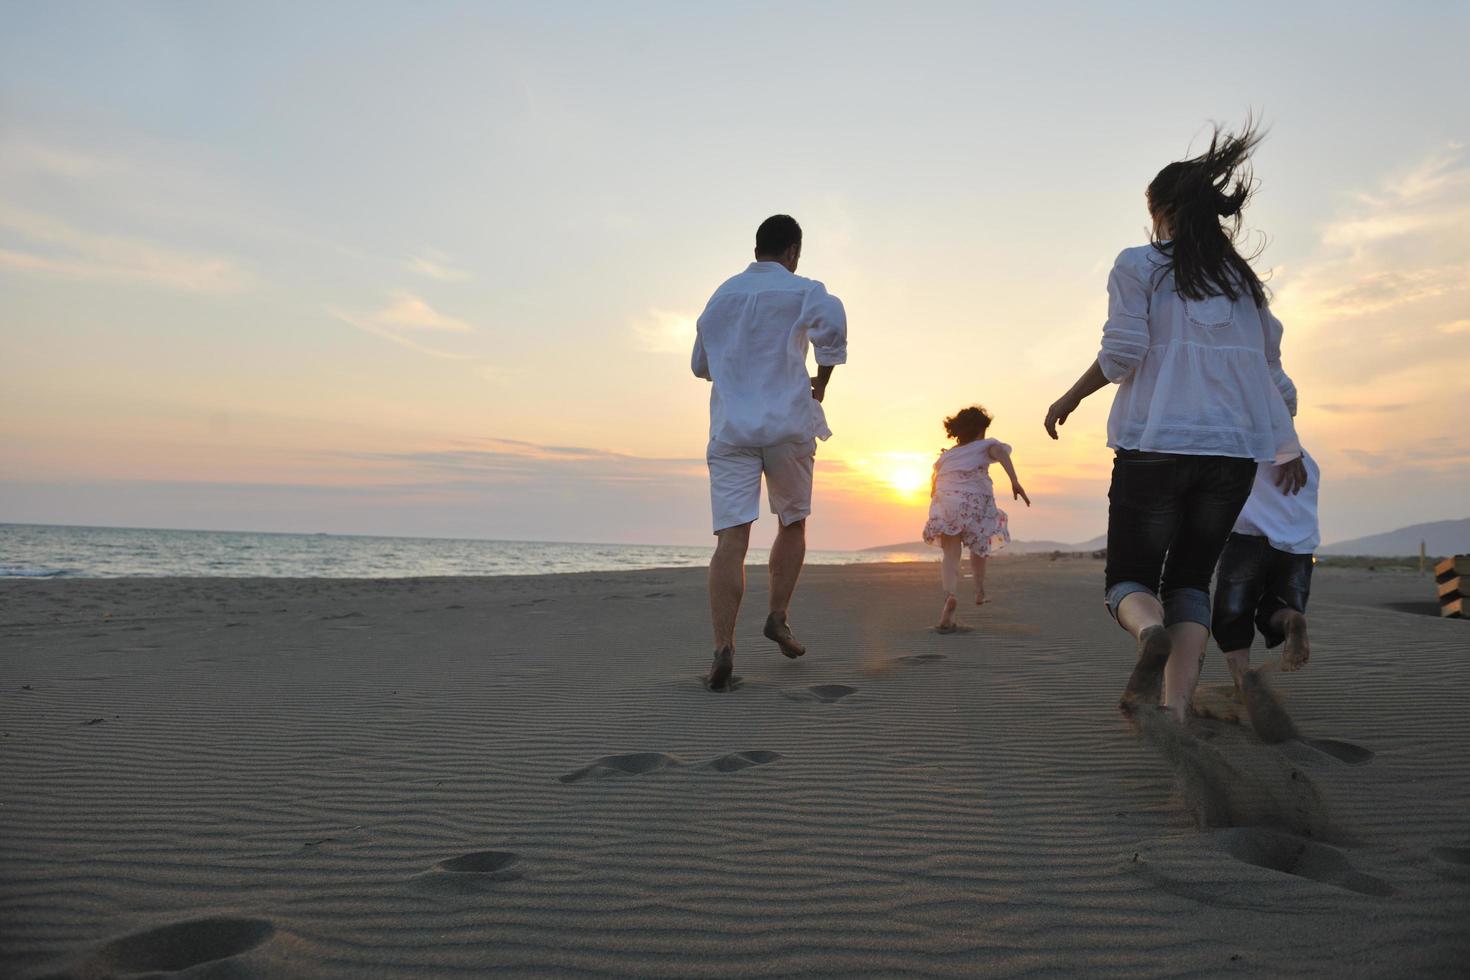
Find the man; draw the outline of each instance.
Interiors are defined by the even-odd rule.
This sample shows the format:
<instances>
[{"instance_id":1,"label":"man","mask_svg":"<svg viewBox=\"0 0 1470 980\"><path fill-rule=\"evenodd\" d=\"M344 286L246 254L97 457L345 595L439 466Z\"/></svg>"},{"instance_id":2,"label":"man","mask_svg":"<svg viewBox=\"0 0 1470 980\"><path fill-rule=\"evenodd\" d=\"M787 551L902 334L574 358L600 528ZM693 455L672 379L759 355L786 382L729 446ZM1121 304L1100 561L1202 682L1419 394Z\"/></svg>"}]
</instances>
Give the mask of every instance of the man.
<instances>
[{"instance_id":1,"label":"man","mask_svg":"<svg viewBox=\"0 0 1470 980\"><path fill-rule=\"evenodd\" d=\"M709 590L715 652L707 683L712 690L725 690L733 673L735 625L745 586L744 564L751 525L759 515L761 477L765 476L770 507L781 523L770 554L770 608L763 632L791 659L807 652L792 634L786 615L805 556L805 521L810 513L816 439L830 437L821 403L834 367L846 361L846 317L842 304L818 282L795 275L803 236L798 222L785 214L766 218L756 232L755 263L718 287L699 319L692 359L692 373L713 383L710 404L710 437L707 450L716 549L710 565ZM809 344L815 348L817 377L808 377L806 363Z\"/></svg>"}]
</instances>

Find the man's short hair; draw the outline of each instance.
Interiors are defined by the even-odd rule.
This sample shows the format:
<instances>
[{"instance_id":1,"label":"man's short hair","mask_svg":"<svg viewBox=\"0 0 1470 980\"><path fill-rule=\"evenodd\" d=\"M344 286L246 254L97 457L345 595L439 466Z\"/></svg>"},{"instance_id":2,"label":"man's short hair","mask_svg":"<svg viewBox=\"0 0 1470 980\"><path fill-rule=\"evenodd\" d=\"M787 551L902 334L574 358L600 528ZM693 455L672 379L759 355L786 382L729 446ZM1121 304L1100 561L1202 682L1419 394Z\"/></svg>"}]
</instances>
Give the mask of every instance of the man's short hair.
<instances>
[{"instance_id":1,"label":"man's short hair","mask_svg":"<svg viewBox=\"0 0 1470 980\"><path fill-rule=\"evenodd\" d=\"M800 246L802 239L802 230L794 218L784 214L778 214L770 217L761 223L756 234L755 254L759 256L779 256L792 246Z\"/></svg>"}]
</instances>

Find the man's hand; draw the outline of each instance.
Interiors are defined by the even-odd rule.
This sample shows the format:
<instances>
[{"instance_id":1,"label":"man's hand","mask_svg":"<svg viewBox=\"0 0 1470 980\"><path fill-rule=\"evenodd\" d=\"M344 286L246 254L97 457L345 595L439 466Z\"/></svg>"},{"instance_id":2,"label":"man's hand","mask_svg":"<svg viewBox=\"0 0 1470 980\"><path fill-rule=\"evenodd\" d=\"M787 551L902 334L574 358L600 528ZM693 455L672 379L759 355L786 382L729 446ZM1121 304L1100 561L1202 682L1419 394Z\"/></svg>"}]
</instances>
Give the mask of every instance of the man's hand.
<instances>
[{"instance_id":1,"label":"man's hand","mask_svg":"<svg viewBox=\"0 0 1470 980\"><path fill-rule=\"evenodd\" d=\"M819 377L811 377L812 397L820 403L823 401L827 384L827 378Z\"/></svg>"},{"instance_id":2,"label":"man's hand","mask_svg":"<svg viewBox=\"0 0 1470 980\"><path fill-rule=\"evenodd\" d=\"M1019 499L1024 500L1028 508L1031 504L1029 498L1024 489L1019 483L1013 481L1011 487L1013 494L1013 499Z\"/></svg>"},{"instance_id":3,"label":"man's hand","mask_svg":"<svg viewBox=\"0 0 1470 980\"><path fill-rule=\"evenodd\" d=\"M1066 419L1078 408L1079 401L1069 392L1052 404L1048 410L1044 423L1044 427L1053 440L1059 439L1057 426L1065 423Z\"/></svg>"},{"instance_id":4,"label":"man's hand","mask_svg":"<svg viewBox=\"0 0 1470 980\"><path fill-rule=\"evenodd\" d=\"M1308 475L1302 456L1289 462L1277 465L1274 480L1276 485L1284 495L1297 495L1306 484L1308 480Z\"/></svg>"}]
</instances>

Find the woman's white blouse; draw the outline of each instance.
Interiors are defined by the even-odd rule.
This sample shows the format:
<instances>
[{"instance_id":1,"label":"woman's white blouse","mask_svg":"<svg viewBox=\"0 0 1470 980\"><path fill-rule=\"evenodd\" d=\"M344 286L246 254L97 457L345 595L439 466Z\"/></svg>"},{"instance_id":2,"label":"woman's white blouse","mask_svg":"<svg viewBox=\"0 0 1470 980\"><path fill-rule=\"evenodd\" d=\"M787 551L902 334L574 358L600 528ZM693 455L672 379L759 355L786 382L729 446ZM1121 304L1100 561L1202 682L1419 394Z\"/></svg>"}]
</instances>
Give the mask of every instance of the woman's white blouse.
<instances>
[{"instance_id":1,"label":"woman's white blouse","mask_svg":"<svg viewBox=\"0 0 1470 980\"><path fill-rule=\"evenodd\" d=\"M1280 365L1281 324L1268 308L1258 308L1247 291L1233 301L1222 295L1196 302L1176 294L1167 257L1151 244L1123 250L1118 257L1108 280L1109 310L1098 361L1104 375L1118 386L1108 423L1109 447L1191 455L1219 455L1273 463L1286 462L1302 454L1292 420L1296 409L1296 388Z\"/></svg>"}]
</instances>

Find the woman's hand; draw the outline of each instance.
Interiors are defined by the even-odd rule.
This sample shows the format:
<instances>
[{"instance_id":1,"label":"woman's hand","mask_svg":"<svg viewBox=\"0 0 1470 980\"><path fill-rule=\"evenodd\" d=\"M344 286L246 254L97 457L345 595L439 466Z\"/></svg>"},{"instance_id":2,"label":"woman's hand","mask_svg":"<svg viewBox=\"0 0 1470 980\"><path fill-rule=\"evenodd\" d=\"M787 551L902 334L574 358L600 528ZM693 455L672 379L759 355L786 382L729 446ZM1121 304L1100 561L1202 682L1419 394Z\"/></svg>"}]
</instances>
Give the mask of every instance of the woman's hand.
<instances>
[{"instance_id":1,"label":"woman's hand","mask_svg":"<svg viewBox=\"0 0 1470 980\"><path fill-rule=\"evenodd\" d=\"M1017 482L1013 481L1011 487L1013 494L1013 499L1023 499L1028 507L1032 504L1023 487Z\"/></svg>"},{"instance_id":2,"label":"woman's hand","mask_svg":"<svg viewBox=\"0 0 1470 980\"><path fill-rule=\"evenodd\" d=\"M1048 410L1044 424L1046 430L1052 439L1057 440L1059 436L1056 427L1065 423L1066 419L1079 407L1080 400L1070 391L1051 405Z\"/></svg>"},{"instance_id":3,"label":"woman's hand","mask_svg":"<svg viewBox=\"0 0 1470 980\"><path fill-rule=\"evenodd\" d=\"M1297 495L1306 484L1308 480L1308 475L1303 458L1299 457L1289 462L1277 465L1274 477L1275 483L1284 495Z\"/></svg>"}]
</instances>

